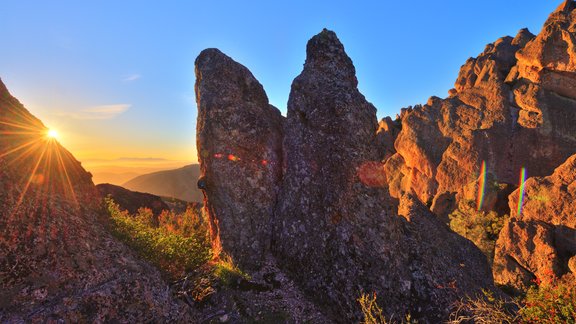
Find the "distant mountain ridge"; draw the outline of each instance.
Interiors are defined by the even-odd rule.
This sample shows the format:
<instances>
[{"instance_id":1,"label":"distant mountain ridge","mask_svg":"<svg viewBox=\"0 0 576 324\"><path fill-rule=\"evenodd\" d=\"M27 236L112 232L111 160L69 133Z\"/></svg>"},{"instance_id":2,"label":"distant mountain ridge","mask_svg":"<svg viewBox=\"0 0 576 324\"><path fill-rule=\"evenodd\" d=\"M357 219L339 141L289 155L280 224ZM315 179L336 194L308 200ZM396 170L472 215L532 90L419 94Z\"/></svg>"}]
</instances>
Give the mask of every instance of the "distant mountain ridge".
<instances>
[{"instance_id":1,"label":"distant mountain ridge","mask_svg":"<svg viewBox=\"0 0 576 324\"><path fill-rule=\"evenodd\" d=\"M197 188L196 183L200 173L200 169L198 164L192 164L174 170L160 171L138 176L124 183L122 186L133 191L145 192L164 197L171 197L191 202L201 202L203 198L202 192Z\"/></svg>"}]
</instances>

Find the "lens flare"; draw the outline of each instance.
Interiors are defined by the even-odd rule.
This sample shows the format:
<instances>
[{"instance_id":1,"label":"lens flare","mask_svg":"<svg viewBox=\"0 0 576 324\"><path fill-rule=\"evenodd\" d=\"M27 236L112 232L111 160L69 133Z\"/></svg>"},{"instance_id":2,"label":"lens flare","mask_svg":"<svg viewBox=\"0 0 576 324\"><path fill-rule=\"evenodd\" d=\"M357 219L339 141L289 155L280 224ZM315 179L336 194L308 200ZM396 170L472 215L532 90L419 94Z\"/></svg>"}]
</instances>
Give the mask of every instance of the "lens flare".
<instances>
[{"instance_id":1,"label":"lens flare","mask_svg":"<svg viewBox=\"0 0 576 324\"><path fill-rule=\"evenodd\" d=\"M482 207L484 198L485 191L486 173L486 165L485 161L482 161L481 169L480 174L478 191L477 202L477 211L480 211Z\"/></svg>"},{"instance_id":2,"label":"lens flare","mask_svg":"<svg viewBox=\"0 0 576 324\"><path fill-rule=\"evenodd\" d=\"M526 171L525 167L522 167L520 175L520 183L518 201L517 211L517 215L520 216L521 214L524 198L525 191Z\"/></svg>"}]
</instances>

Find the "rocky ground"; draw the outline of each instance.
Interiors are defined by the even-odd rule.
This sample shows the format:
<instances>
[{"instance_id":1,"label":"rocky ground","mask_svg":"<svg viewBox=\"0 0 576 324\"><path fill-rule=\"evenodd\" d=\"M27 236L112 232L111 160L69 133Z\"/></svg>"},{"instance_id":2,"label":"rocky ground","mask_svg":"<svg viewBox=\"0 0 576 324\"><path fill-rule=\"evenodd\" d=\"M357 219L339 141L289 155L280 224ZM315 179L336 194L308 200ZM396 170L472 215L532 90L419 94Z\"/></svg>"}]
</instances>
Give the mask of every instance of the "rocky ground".
<instances>
[{"instance_id":1,"label":"rocky ground","mask_svg":"<svg viewBox=\"0 0 576 324\"><path fill-rule=\"evenodd\" d=\"M59 144L45 135L48 129L14 98L0 81L0 314L0 322L310 322L315 323L360 321L362 315L357 300L361 293L376 293L386 318L402 318L408 314L424 323L446 321L454 302L485 289L496 290L494 283L504 285L511 291L524 291L532 281L544 282L559 278L573 284L576 271L576 92L576 2L567 0L550 16L537 36L524 29L514 37L502 37L463 65L454 87L445 99L433 97L425 104L403 109L395 121L389 117L377 123L376 110L358 90L354 65L334 32L325 29L308 41L303 72L293 81L286 118L269 103L265 91L249 70L217 49L206 49L196 60L196 89L198 109L197 136L201 175L197 185L205 192L204 208L209 218L214 255L226 252L250 275L227 282L213 281L204 266L174 283L110 234L110 223L90 174ZM464 204L472 204L486 181L485 200L460 213L490 212L509 216L496 243L493 269L477 247L448 228L449 215ZM142 202L120 187L102 191L127 198L132 209ZM524 187L518 180L522 167L529 175ZM146 197L152 207L166 208L153 197Z\"/></svg>"}]
</instances>

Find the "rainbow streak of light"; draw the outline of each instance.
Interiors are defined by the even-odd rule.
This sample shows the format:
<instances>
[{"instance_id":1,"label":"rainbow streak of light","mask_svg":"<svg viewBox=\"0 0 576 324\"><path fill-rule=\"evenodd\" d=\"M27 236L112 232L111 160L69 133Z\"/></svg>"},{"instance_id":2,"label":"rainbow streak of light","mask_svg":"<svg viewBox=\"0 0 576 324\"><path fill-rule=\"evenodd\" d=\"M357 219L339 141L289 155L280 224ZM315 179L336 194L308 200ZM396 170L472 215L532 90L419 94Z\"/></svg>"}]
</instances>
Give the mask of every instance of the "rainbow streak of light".
<instances>
[{"instance_id":1,"label":"rainbow streak of light","mask_svg":"<svg viewBox=\"0 0 576 324\"><path fill-rule=\"evenodd\" d=\"M479 186L477 200L477 211L480 211L482 207L484 199L485 192L486 174L486 165L485 161L482 161L481 169L480 174Z\"/></svg>"},{"instance_id":2,"label":"rainbow streak of light","mask_svg":"<svg viewBox=\"0 0 576 324\"><path fill-rule=\"evenodd\" d=\"M522 167L520 175L520 188L518 202L517 213L518 217L521 213L524 199L525 191L526 171L525 167Z\"/></svg>"}]
</instances>

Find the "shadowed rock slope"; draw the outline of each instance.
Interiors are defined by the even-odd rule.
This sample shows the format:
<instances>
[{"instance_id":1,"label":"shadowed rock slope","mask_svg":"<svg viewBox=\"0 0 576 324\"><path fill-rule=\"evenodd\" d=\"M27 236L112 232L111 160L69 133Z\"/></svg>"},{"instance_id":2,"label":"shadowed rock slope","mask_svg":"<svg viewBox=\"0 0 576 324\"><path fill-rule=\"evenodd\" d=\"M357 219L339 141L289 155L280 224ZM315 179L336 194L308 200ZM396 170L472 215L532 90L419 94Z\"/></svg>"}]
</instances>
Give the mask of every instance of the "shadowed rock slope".
<instances>
[{"instance_id":1,"label":"shadowed rock slope","mask_svg":"<svg viewBox=\"0 0 576 324\"><path fill-rule=\"evenodd\" d=\"M198 117L198 148L202 175L199 184L205 191L207 211L212 221L214 239L241 264L255 267L270 250L284 269L337 321L348 321L360 318L356 298L363 292L376 292L387 315L400 316L408 312L424 320L435 321L446 318L449 306L461 296L478 292L480 288L491 287L492 279L488 265L481 253L469 242L453 233L441 223L414 196L406 195L400 201L401 217L396 214L398 203L390 197L386 188L375 186L371 173L379 162L379 148L375 145L377 129L376 110L358 90L354 66L334 32L325 30L308 41L305 68L293 83L288 106L288 118L284 121L276 110L269 106L263 89L246 68L214 49L203 51L196 61Z\"/></svg>"},{"instance_id":2,"label":"shadowed rock slope","mask_svg":"<svg viewBox=\"0 0 576 324\"><path fill-rule=\"evenodd\" d=\"M85 171L74 157L54 140L46 137L46 127L26 110L7 90L0 81L0 207L0 316L0 322L97 322L110 321L141 322L186 321L191 320L184 306L173 299L159 272L147 264L138 260L131 251L114 239L104 228L106 221L97 191L91 180L91 175Z\"/></svg>"}]
</instances>

